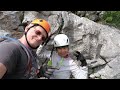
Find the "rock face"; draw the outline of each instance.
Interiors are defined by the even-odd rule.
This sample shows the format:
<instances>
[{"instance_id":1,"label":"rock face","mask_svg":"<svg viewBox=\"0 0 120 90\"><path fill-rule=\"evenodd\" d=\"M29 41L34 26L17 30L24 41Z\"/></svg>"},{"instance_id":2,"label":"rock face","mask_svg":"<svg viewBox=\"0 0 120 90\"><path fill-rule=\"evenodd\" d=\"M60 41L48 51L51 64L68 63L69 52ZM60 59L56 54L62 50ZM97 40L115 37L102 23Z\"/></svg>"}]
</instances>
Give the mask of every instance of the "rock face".
<instances>
[{"instance_id":1,"label":"rock face","mask_svg":"<svg viewBox=\"0 0 120 90\"><path fill-rule=\"evenodd\" d=\"M72 12L81 17L85 17L91 20L96 22L100 20L102 17L105 11L72 11Z\"/></svg>"},{"instance_id":2,"label":"rock face","mask_svg":"<svg viewBox=\"0 0 120 90\"><path fill-rule=\"evenodd\" d=\"M116 29L117 28L107 26L105 25L99 24L89 19L84 17L80 17L72 13L64 11L23 11L25 12L19 11L1 11L0 14L0 21L1 27L0 25L1 32L2 30L9 31L9 33L12 29L17 28L18 24L23 22L30 21L36 18L42 18L48 20L51 26L51 33L56 33L59 27L63 24L63 26L61 32L67 34L70 40L70 49L71 51L76 50L80 51L85 57L87 60L87 61L89 68L89 76L90 78L107 79L111 79L111 78L115 79L120 78L120 38L120 30ZM51 46L54 35L53 35L50 41L47 45L46 47L49 50L50 45ZM38 47L37 53L39 53L40 52ZM24 30L20 30L18 31L22 31ZM19 18L22 17L22 19ZM62 21L63 19L64 23Z\"/></svg>"},{"instance_id":3,"label":"rock face","mask_svg":"<svg viewBox=\"0 0 120 90\"><path fill-rule=\"evenodd\" d=\"M1 24L0 29L7 30L11 30L16 29L21 22L23 16L23 12L21 11L1 11L0 14L0 26Z\"/></svg>"}]
</instances>

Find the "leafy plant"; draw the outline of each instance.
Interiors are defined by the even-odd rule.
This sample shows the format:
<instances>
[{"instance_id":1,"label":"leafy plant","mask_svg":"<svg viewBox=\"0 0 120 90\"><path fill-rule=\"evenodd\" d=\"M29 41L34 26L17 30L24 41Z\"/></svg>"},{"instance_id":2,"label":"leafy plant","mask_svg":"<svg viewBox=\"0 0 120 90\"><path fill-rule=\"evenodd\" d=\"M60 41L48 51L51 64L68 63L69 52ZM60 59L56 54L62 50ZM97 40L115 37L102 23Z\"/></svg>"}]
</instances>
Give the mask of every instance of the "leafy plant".
<instances>
[{"instance_id":1,"label":"leafy plant","mask_svg":"<svg viewBox=\"0 0 120 90\"><path fill-rule=\"evenodd\" d=\"M114 27L120 28L120 11L106 11L103 15L102 20L103 22L109 25L116 26Z\"/></svg>"}]
</instances>

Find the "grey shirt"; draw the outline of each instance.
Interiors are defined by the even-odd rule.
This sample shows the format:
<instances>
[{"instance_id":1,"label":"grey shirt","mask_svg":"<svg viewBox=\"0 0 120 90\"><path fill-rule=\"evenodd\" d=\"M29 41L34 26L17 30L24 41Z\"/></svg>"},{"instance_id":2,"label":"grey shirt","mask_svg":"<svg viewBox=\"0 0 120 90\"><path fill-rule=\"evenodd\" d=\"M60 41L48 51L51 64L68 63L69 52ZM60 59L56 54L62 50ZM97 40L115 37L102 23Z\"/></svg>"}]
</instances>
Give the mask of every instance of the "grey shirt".
<instances>
[{"instance_id":1,"label":"grey shirt","mask_svg":"<svg viewBox=\"0 0 120 90\"><path fill-rule=\"evenodd\" d=\"M7 70L7 71L3 77L3 79L29 79L30 77L30 76L29 72L27 68L29 67L27 54L26 53L24 49L18 44L19 45L14 44L16 43L12 41L4 41L0 43L0 63L2 63L6 66Z\"/></svg>"}]
</instances>

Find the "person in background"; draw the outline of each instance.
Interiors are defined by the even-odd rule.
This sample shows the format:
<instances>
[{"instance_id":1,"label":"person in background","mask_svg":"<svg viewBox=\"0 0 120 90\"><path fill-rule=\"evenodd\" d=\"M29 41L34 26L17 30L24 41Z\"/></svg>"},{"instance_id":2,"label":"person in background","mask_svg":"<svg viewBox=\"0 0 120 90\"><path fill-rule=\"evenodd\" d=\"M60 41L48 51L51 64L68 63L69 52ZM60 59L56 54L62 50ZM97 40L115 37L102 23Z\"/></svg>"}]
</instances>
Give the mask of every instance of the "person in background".
<instances>
[{"instance_id":1,"label":"person in background","mask_svg":"<svg viewBox=\"0 0 120 90\"><path fill-rule=\"evenodd\" d=\"M42 51L42 53L38 56L42 58L42 57L47 59L49 60L47 64L47 66L42 66L41 69L41 73L43 70L43 76L45 76L50 79L70 79L72 75L73 77L71 78L80 79L88 79L88 70L87 63L84 57L79 51L69 52L69 46L70 44L68 36L64 34L59 34L54 37L54 44L55 52L54 50L51 56L51 53L48 51L44 51L46 50Z\"/></svg>"}]
</instances>

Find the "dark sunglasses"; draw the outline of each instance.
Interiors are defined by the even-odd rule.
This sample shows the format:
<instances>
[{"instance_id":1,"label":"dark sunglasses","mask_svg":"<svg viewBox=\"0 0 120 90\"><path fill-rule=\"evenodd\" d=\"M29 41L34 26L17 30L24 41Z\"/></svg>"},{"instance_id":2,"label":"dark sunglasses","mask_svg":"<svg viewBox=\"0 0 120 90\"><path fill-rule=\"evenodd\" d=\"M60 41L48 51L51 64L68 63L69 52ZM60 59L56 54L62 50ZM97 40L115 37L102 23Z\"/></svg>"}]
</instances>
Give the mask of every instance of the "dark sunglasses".
<instances>
[{"instance_id":1,"label":"dark sunglasses","mask_svg":"<svg viewBox=\"0 0 120 90\"><path fill-rule=\"evenodd\" d=\"M41 34L41 32L38 30L34 30L36 35L40 36L41 35L42 35L42 38L43 41L46 40L46 37Z\"/></svg>"}]
</instances>

